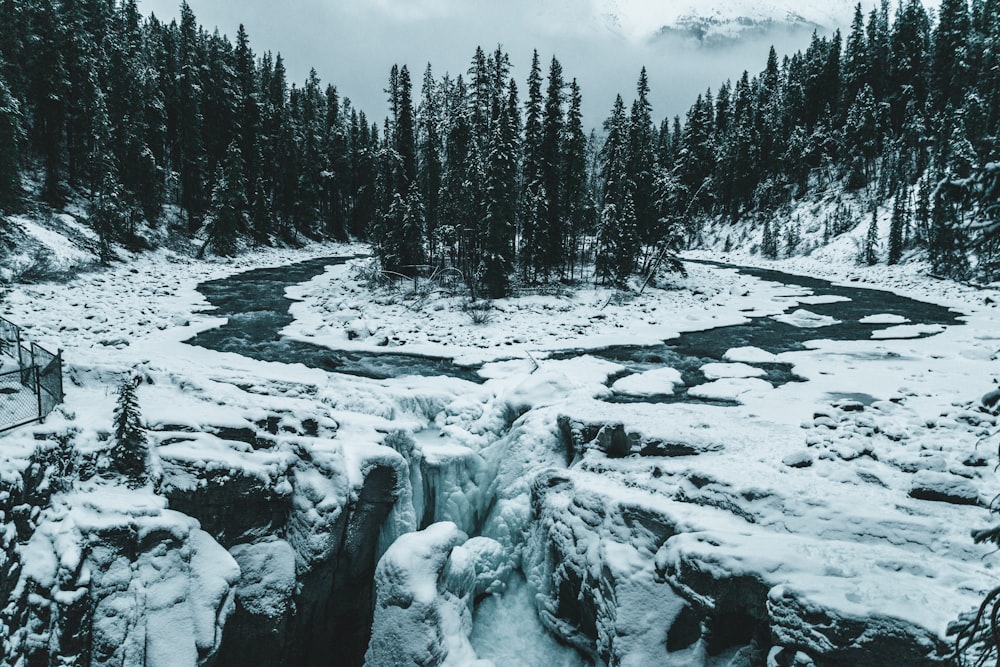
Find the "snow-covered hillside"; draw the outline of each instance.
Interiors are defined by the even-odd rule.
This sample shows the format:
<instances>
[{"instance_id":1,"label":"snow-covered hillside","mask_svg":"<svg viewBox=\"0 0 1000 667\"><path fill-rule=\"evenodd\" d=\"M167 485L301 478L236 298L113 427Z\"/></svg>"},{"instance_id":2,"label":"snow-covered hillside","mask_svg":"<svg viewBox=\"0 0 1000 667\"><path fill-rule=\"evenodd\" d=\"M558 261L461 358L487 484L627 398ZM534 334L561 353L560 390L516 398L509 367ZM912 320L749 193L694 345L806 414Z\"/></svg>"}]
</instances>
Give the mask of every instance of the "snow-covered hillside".
<instances>
[{"instance_id":1,"label":"snow-covered hillside","mask_svg":"<svg viewBox=\"0 0 1000 667\"><path fill-rule=\"evenodd\" d=\"M733 0L709 2L698 0L671 0L667 2L652 2L648 0L592 0L595 11L610 28L633 40L647 39L657 34L678 34L709 40L737 38L743 34L764 31L775 28L798 28L826 30L849 26L856 4L855 0L832 0L804 2L800 0ZM871 2L862 2L862 9L867 13L875 4ZM927 7L936 7L936 0L928 0Z\"/></svg>"}]
</instances>

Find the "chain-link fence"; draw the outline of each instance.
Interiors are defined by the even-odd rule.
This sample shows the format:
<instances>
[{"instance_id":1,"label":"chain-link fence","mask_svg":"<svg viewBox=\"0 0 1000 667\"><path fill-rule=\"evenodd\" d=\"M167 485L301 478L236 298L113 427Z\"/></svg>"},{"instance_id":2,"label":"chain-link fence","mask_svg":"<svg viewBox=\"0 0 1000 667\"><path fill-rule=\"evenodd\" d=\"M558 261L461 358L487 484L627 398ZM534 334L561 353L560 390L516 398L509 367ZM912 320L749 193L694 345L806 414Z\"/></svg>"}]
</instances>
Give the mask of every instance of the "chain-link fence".
<instances>
[{"instance_id":1,"label":"chain-link fence","mask_svg":"<svg viewBox=\"0 0 1000 667\"><path fill-rule=\"evenodd\" d=\"M20 327L0 317L0 369L4 366L3 357L12 360L14 368L0 373L0 432L43 419L63 400L62 362L61 353L52 353L39 345L25 341Z\"/></svg>"}]
</instances>

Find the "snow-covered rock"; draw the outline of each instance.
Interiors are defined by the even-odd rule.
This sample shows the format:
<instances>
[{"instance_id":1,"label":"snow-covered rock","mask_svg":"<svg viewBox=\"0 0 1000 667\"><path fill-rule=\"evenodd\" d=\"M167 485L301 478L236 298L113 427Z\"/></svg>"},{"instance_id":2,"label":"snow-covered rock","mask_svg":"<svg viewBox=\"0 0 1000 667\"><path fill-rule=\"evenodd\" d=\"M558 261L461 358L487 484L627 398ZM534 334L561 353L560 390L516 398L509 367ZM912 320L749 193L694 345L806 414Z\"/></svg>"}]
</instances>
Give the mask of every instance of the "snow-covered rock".
<instances>
[{"instance_id":1,"label":"snow-covered rock","mask_svg":"<svg viewBox=\"0 0 1000 667\"><path fill-rule=\"evenodd\" d=\"M39 518L38 527L18 554L24 565L12 597L19 628L8 640L7 656L13 665L22 659L28 663L61 659L118 667L196 667L210 662L222 642L224 626L234 607L235 588L241 571L234 559L191 518L164 508L162 500L142 491L128 491L115 487L94 487L87 491L61 497Z\"/></svg>"},{"instance_id":2,"label":"snow-covered rock","mask_svg":"<svg viewBox=\"0 0 1000 667\"><path fill-rule=\"evenodd\" d=\"M371 666L438 665L489 665L493 663L478 660L468 638L472 630L472 604L476 596L501 591L510 570L502 547L492 539L478 538L471 540L452 522L434 523L421 531L401 536L383 555L376 571L376 601L372 637L366 656L366 664Z\"/></svg>"}]
</instances>

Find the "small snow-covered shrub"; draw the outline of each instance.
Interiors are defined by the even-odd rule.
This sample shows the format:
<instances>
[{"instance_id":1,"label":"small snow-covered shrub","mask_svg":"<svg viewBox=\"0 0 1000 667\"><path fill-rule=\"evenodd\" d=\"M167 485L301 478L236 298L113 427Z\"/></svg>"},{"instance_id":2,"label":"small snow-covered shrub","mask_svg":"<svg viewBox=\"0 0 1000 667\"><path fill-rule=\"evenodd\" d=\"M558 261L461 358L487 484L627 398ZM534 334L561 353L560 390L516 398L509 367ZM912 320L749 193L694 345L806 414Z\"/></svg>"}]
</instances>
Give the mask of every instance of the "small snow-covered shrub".
<instances>
[{"instance_id":1,"label":"small snow-covered shrub","mask_svg":"<svg viewBox=\"0 0 1000 667\"><path fill-rule=\"evenodd\" d=\"M38 479L36 490L47 495L70 490L79 475L81 457L74 444L75 430L54 435L51 439L46 439L39 444L30 457L32 475Z\"/></svg>"},{"instance_id":2,"label":"small snow-covered shrub","mask_svg":"<svg viewBox=\"0 0 1000 667\"><path fill-rule=\"evenodd\" d=\"M372 258L366 260L354 262L351 267L349 274L351 279L363 284L370 288L379 287L386 287L392 285L395 281L393 277L383 271L377 259Z\"/></svg>"},{"instance_id":3,"label":"small snow-covered shrub","mask_svg":"<svg viewBox=\"0 0 1000 667\"><path fill-rule=\"evenodd\" d=\"M14 282L31 283L36 283L61 277L62 273L54 264L51 252L40 247L34 250L28 259L28 263L15 269L13 278Z\"/></svg>"},{"instance_id":4,"label":"small snow-covered shrub","mask_svg":"<svg viewBox=\"0 0 1000 667\"><path fill-rule=\"evenodd\" d=\"M487 301L479 301L469 300L463 304L462 309L469 318L472 323L478 325L488 324L493 318L493 308L491 303Z\"/></svg>"}]
</instances>

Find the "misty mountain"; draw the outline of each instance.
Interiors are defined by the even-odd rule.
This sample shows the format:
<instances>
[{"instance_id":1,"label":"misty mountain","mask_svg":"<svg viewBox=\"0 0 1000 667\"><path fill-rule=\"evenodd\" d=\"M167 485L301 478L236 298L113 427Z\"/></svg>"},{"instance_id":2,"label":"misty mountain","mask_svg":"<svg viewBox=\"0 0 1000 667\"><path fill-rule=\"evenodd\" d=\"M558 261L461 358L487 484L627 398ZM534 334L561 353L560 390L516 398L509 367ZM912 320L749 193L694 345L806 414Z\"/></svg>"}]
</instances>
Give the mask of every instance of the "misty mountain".
<instances>
[{"instance_id":1,"label":"misty mountain","mask_svg":"<svg viewBox=\"0 0 1000 667\"><path fill-rule=\"evenodd\" d=\"M698 0L678 0L667 3L647 3L636 0L597 0L602 20L609 29L634 39L660 40L669 37L688 37L704 43L724 43L753 36L760 36L779 31L826 31L849 26L857 0L764 0L737 0L709 3ZM877 3L871 1L862 3L863 12L868 13ZM930 0L924 4L930 9L936 9L938 2Z\"/></svg>"}]
</instances>

